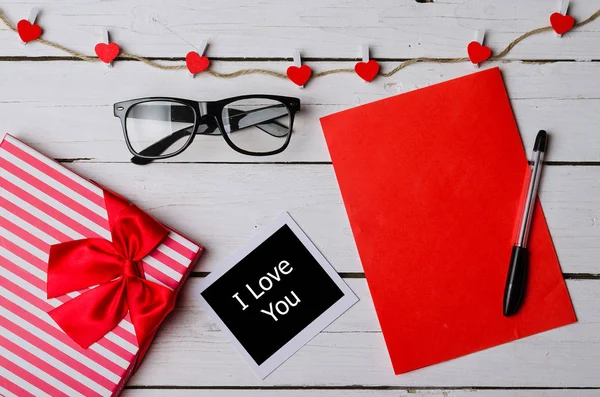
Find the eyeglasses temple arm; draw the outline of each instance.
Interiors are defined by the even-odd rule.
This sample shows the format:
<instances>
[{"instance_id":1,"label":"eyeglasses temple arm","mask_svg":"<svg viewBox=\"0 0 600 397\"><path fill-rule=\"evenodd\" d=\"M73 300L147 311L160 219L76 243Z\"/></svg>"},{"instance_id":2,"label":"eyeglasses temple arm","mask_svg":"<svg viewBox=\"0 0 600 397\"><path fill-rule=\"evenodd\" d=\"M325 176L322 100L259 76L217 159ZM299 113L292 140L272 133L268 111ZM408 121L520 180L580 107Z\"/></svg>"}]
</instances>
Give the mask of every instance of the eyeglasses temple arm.
<instances>
[{"instance_id":1,"label":"eyeglasses temple arm","mask_svg":"<svg viewBox=\"0 0 600 397\"><path fill-rule=\"evenodd\" d=\"M248 127L255 126L265 132L275 137L285 137L288 133L288 128L276 121L279 118L286 116L288 112L284 105L274 105L248 111L243 111L231 108L227 108L227 112L231 115L223 120L229 128L229 132L232 133Z\"/></svg>"}]
</instances>

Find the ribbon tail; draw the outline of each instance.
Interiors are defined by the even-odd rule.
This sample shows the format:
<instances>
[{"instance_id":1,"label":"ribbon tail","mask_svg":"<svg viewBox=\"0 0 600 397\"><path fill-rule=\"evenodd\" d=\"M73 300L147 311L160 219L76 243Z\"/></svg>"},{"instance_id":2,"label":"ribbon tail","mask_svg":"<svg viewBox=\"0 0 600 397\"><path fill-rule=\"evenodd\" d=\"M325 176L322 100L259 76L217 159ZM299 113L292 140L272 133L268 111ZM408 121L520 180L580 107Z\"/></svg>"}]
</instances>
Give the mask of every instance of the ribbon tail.
<instances>
[{"instance_id":1,"label":"ribbon tail","mask_svg":"<svg viewBox=\"0 0 600 397\"><path fill-rule=\"evenodd\" d=\"M175 293L167 287L135 277L129 277L127 281L127 292L130 315L136 334L139 346L143 346L146 341L151 338L158 327L164 319L173 309L175 305Z\"/></svg>"},{"instance_id":2,"label":"ribbon tail","mask_svg":"<svg viewBox=\"0 0 600 397\"><path fill-rule=\"evenodd\" d=\"M48 312L51 317L67 335L83 348L87 348L115 328L125 316L128 309L124 279L121 278L101 285L82 294L70 300Z\"/></svg>"}]
</instances>

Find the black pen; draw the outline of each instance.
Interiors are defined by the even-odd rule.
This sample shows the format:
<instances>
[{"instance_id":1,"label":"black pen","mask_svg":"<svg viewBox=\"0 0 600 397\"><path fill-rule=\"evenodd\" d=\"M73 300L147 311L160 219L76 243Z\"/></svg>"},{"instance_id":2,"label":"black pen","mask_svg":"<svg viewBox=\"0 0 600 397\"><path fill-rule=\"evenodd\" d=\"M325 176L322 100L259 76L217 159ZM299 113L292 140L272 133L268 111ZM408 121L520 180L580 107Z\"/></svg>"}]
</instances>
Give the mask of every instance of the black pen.
<instances>
[{"instance_id":1,"label":"black pen","mask_svg":"<svg viewBox=\"0 0 600 397\"><path fill-rule=\"evenodd\" d=\"M521 306L525 293L528 269L528 255L527 244L534 210L539 186L539 182L547 143L547 132L541 129L536 136L533 152L533 169L531 173L527 194L522 211L521 224L515 245L513 246L508 274L505 287L503 310L504 316L511 316L517 313Z\"/></svg>"}]
</instances>

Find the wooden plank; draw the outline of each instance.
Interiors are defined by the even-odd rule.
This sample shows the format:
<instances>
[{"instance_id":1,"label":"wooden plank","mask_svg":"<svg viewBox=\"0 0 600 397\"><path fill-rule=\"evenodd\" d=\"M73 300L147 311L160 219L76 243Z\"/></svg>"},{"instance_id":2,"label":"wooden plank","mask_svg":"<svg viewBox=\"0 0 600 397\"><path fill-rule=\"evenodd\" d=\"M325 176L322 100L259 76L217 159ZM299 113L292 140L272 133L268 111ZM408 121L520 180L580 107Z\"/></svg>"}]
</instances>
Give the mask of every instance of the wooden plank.
<instances>
[{"instance_id":1,"label":"wooden plank","mask_svg":"<svg viewBox=\"0 0 600 397\"><path fill-rule=\"evenodd\" d=\"M11 132L56 158L72 158L127 162L130 157L125 145L119 120L112 116L112 103L138 97L162 95L210 100L250 93L268 93L298 96L303 102L303 111L298 114L290 147L280 155L265 158L241 155L230 149L219 136L197 137L193 145L183 154L172 159L177 162L201 161L220 162L293 161L330 161L318 119L324 115L473 72L469 65L412 65L389 79L379 78L368 85L353 74L327 76L309 83L304 91L297 89L290 82L267 76L254 75L228 79L200 76L191 81L183 71L163 71L151 69L137 62L120 62L112 71L100 65L78 62L0 62L0 132ZM600 114L597 110L600 105L600 63L562 63L541 64L499 63L526 146L530 148L539 129L545 128L552 133L552 146L546 158L550 161L600 161L600 141L593 126L600 125ZM217 62L216 70L230 71L242 67L266 67L276 70L285 70L285 62ZM344 66L351 67L351 63L319 62L314 65L315 71ZM382 68L389 70L394 63L385 63ZM413 109L426 115L428 109Z\"/></svg>"},{"instance_id":2,"label":"wooden plank","mask_svg":"<svg viewBox=\"0 0 600 397\"><path fill-rule=\"evenodd\" d=\"M291 48L302 48L306 57L334 57L359 58L359 46L363 41L373 45L372 56L388 58L433 57L466 57L466 46L474 37L474 30L487 29L486 43L496 52L501 51L507 44L526 31L549 25L549 15L558 10L558 2L541 0L528 1L506 0L499 4L493 1L439 0L424 5L412 0L381 0L365 2L334 0L307 0L295 3L277 0L269 0L258 3L245 0L229 0L225 2L193 2L179 0L166 3L156 0L143 2L125 1L115 4L90 0L77 2L28 0L6 4L2 9L13 23L28 16L32 6L41 6L43 11L39 21L44 30L44 38L91 55L95 44L101 39L100 27L109 27L113 40L120 43L125 50L144 56L182 57L207 37L213 42L208 55L215 57L291 57ZM513 59L600 59L600 22L596 21L557 40L552 31L530 38L518 45L509 55ZM34 43L24 47L13 32L0 26L1 56L20 56L65 55L59 51ZM596 0L579 0L571 4L570 12L579 21L585 19L599 8Z\"/></svg>"},{"instance_id":3,"label":"wooden plank","mask_svg":"<svg viewBox=\"0 0 600 397\"><path fill-rule=\"evenodd\" d=\"M600 298L600 282L593 280L571 280L567 282L579 319L578 323L399 376L394 376L382 337L374 315L365 279L347 279L348 284L362 300L304 347L264 381L259 380L197 303L199 279L190 279L178 307L163 326L138 372L128 385L243 387L252 386L311 387L382 386L411 387L522 387L599 387L600 383L598 376L600 343L600 313L597 309L597 303Z\"/></svg>"},{"instance_id":4,"label":"wooden plank","mask_svg":"<svg viewBox=\"0 0 600 397\"><path fill-rule=\"evenodd\" d=\"M594 397L598 396L598 390L577 390L571 389L549 390L498 390L478 389L456 390L431 389L423 390L414 389L404 390L354 390L350 389L336 390L270 390L266 389L258 390L240 390L236 389L220 390L210 389L206 390L198 389L187 390L167 389L158 390L154 389L126 389L122 395L124 397L159 397L163 396L178 397L526 397Z\"/></svg>"},{"instance_id":5,"label":"wooden plank","mask_svg":"<svg viewBox=\"0 0 600 397\"><path fill-rule=\"evenodd\" d=\"M291 214L337 270L341 272L358 272L362 271L345 211L331 165L213 164L157 164L141 167L128 164L92 164L79 163L67 165L84 175L129 198L152 214L205 245L208 251L196 270L211 271L229 255L241 247L263 227L286 210ZM600 219L600 168L549 166L545 170L541 186L541 198L563 271L569 273L600 273Z\"/></svg>"}]
</instances>

